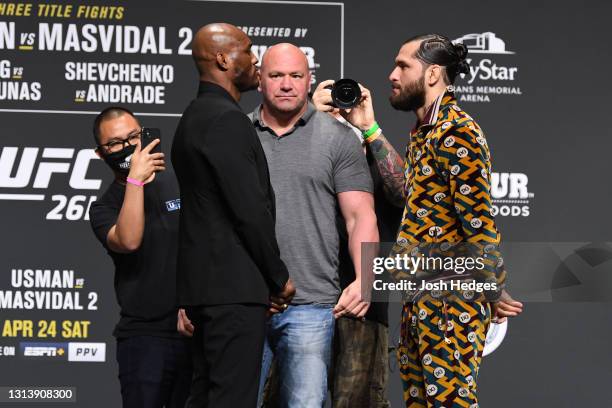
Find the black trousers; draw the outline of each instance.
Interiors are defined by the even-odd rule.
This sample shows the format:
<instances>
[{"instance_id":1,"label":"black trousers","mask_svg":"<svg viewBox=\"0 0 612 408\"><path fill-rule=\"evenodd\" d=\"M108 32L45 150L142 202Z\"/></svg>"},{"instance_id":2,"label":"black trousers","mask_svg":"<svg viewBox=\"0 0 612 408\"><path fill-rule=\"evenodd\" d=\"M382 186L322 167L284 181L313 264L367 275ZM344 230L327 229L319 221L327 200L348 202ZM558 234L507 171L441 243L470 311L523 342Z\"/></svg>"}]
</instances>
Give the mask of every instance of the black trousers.
<instances>
[{"instance_id":1,"label":"black trousers","mask_svg":"<svg viewBox=\"0 0 612 408\"><path fill-rule=\"evenodd\" d=\"M188 397L192 374L191 345L189 339L179 338L170 338L147 336L136 336L117 339L117 357L122 398L124 408L183 408Z\"/></svg>"},{"instance_id":2,"label":"black trousers","mask_svg":"<svg viewBox=\"0 0 612 408\"><path fill-rule=\"evenodd\" d=\"M195 327L193 339L193 361L194 373L190 396L187 404L188 408L256 408L265 332L266 310L265 305L245 304L191 307L186 310Z\"/></svg>"}]
</instances>

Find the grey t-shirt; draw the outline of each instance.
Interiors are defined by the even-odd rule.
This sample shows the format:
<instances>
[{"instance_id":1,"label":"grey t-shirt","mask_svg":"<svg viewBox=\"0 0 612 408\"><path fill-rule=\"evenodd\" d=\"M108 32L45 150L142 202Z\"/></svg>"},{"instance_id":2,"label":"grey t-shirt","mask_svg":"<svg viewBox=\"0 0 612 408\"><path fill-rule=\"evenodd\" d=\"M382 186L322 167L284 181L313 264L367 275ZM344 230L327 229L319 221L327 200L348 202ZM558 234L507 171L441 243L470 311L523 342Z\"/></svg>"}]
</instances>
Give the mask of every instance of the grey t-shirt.
<instances>
[{"instance_id":1,"label":"grey t-shirt","mask_svg":"<svg viewBox=\"0 0 612 408\"><path fill-rule=\"evenodd\" d=\"M338 272L339 238L336 220L341 216L336 194L349 191L373 192L371 176L362 147L350 128L343 125L326 113L318 112L310 103L308 109L293 129L280 137L262 121L259 108L249 115L255 126L267 158L271 181L276 197L276 233L282 259L288 267L289 274L296 287L296 294L292 303L297 304L317 303L332 304L336 302L340 293Z\"/></svg>"}]
</instances>

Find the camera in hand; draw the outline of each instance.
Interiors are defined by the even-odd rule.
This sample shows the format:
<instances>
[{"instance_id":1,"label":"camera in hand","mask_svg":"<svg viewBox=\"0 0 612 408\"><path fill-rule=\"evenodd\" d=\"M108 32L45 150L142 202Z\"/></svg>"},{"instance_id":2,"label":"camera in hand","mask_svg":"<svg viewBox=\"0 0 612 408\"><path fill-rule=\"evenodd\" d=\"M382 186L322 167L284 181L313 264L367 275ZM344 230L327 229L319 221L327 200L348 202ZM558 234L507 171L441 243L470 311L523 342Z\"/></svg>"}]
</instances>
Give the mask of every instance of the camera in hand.
<instances>
[{"instance_id":1,"label":"camera in hand","mask_svg":"<svg viewBox=\"0 0 612 408\"><path fill-rule=\"evenodd\" d=\"M337 80L333 85L326 87L331 89L331 93L333 106L342 109L349 109L358 105L361 100L361 90L358 83L351 79L345 78Z\"/></svg>"}]
</instances>

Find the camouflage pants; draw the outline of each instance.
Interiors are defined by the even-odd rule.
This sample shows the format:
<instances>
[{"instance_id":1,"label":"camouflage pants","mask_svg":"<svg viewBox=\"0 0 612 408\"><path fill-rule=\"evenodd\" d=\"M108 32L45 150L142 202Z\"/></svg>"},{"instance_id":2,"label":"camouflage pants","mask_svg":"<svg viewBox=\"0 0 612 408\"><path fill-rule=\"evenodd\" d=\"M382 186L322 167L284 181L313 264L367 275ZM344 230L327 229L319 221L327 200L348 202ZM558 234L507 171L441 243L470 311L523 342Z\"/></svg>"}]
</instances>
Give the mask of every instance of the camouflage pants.
<instances>
[{"instance_id":1,"label":"camouflage pants","mask_svg":"<svg viewBox=\"0 0 612 408\"><path fill-rule=\"evenodd\" d=\"M337 408L386 408L391 406L386 397L386 390L388 378L388 328L378 322L348 318L339 318L336 323L336 330L334 340L334 362L332 388L332 407Z\"/></svg>"},{"instance_id":2,"label":"camouflage pants","mask_svg":"<svg viewBox=\"0 0 612 408\"><path fill-rule=\"evenodd\" d=\"M390 404L386 398L386 391L388 376L388 330L386 326L377 322L365 321L344 317L337 320L334 337L334 350L332 376L332 380L328 382L331 388L333 408L389 408ZM264 401L262 407L269 408L278 408L278 380L273 363L264 391Z\"/></svg>"},{"instance_id":3,"label":"camouflage pants","mask_svg":"<svg viewBox=\"0 0 612 408\"><path fill-rule=\"evenodd\" d=\"M407 408L478 408L476 382L487 330L491 319L491 304L482 302L446 301L430 298L424 298L414 303L406 303L403 308L400 344L398 350L398 356L403 389L404 400Z\"/></svg>"}]
</instances>

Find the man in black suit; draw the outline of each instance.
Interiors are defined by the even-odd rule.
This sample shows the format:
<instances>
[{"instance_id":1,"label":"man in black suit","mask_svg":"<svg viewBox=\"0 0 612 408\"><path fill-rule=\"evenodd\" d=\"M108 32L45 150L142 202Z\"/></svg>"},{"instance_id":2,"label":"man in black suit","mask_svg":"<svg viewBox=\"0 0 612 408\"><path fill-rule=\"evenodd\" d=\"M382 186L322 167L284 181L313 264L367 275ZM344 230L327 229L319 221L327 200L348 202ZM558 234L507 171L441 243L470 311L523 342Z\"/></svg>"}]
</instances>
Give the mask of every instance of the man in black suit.
<instances>
[{"instance_id":1,"label":"man in black suit","mask_svg":"<svg viewBox=\"0 0 612 408\"><path fill-rule=\"evenodd\" d=\"M194 372L189 407L255 407L263 347L266 315L272 298L272 312L284 310L295 292L285 265L281 260L275 233L275 204L265 156L254 127L237 103L242 92L254 89L258 86L257 59L251 50L251 41L241 30L229 24L210 24L199 29L193 41L192 52L200 77L198 96L186 109L178 126L172 149L172 161L179 183L181 198L177 289L180 303L186 307L188 316L194 324Z\"/></svg>"}]
</instances>

